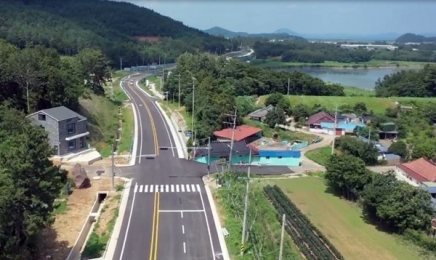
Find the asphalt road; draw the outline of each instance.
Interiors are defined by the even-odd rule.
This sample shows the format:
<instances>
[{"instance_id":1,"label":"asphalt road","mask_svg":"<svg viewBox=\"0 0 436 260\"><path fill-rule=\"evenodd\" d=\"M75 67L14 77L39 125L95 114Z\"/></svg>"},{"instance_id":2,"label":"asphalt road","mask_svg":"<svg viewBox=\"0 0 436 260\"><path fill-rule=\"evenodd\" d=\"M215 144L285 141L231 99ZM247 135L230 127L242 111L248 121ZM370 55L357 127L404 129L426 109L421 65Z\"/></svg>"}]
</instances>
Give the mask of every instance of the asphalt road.
<instances>
[{"instance_id":1,"label":"asphalt road","mask_svg":"<svg viewBox=\"0 0 436 260\"><path fill-rule=\"evenodd\" d=\"M137 88L134 82L142 77L137 75L122 83L124 88L129 95L138 115L138 142L136 164L133 168L133 180L128 203L117 244L114 259L131 260L147 259L152 260L199 260L220 259L221 251L215 226L207 197L201 177L205 174L206 168L178 158L174 140L167 124L152 99L148 97ZM160 147L169 147L169 150L160 150Z\"/></svg>"}]
</instances>

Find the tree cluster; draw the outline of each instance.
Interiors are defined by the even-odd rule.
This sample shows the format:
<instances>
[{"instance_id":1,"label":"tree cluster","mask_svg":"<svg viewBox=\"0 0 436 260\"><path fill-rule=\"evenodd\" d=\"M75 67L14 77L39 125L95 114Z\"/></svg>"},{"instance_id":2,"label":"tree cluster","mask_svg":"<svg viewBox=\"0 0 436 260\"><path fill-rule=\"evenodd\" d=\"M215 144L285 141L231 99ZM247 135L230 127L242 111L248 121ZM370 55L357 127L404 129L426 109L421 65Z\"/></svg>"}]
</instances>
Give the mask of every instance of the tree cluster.
<instances>
[{"instance_id":1,"label":"tree cluster","mask_svg":"<svg viewBox=\"0 0 436 260\"><path fill-rule=\"evenodd\" d=\"M179 81L181 101L188 112L192 112L193 89L194 89L196 128L198 138L207 138L213 131L228 127L224 122L232 122L227 114L233 114L236 105L235 96L258 96L273 93L287 93L289 79L291 83L289 89L289 93L295 95L344 95L343 87L338 85L326 84L321 80L300 72L276 72L252 66L234 59L230 60L208 54L182 54L177 61L177 67L166 80L162 90L169 92L168 97L179 96ZM236 122L243 122L240 118Z\"/></svg>"},{"instance_id":2,"label":"tree cluster","mask_svg":"<svg viewBox=\"0 0 436 260\"><path fill-rule=\"evenodd\" d=\"M3 0L0 6L1 17L0 37L22 48L29 43L55 49L62 55L74 55L86 48L99 48L109 57L113 66L119 66L121 57L123 66L127 67L162 62L174 62L179 55L185 52L199 52L206 51L221 54L241 44L237 40L231 41L221 37L211 36L197 29L191 28L148 9L124 2L89 0L67 1L45 0Z\"/></svg>"},{"instance_id":3,"label":"tree cluster","mask_svg":"<svg viewBox=\"0 0 436 260\"><path fill-rule=\"evenodd\" d=\"M436 96L436 66L432 65L426 65L423 69L417 70L403 70L396 73L384 76L384 78L377 81L375 85L375 92L377 97L389 97L394 96L401 97L405 96L410 97L432 97Z\"/></svg>"},{"instance_id":4,"label":"tree cluster","mask_svg":"<svg viewBox=\"0 0 436 260\"><path fill-rule=\"evenodd\" d=\"M0 236L0 245L1 259L34 259L31 254L32 243L41 231L52 223L51 214L54 208L54 201L59 195L62 187L67 183L67 173L51 163L48 158L52 156L53 151L48 142L47 134L42 128L32 125L24 118L24 114L3 105L0 108Z\"/></svg>"},{"instance_id":5,"label":"tree cluster","mask_svg":"<svg viewBox=\"0 0 436 260\"><path fill-rule=\"evenodd\" d=\"M342 136L335 139L335 148L341 151L342 153L354 156L361 159L364 163L366 165L372 166L377 164L378 160L378 151L376 147L371 143L367 143L360 140L354 137L350 136Z\"/></svg>"},{"instance_id":6,"label":"tree cluster","mask_svg":"<svg viewBox=\"0 0 436 260\"><path fill-rule=\"evenodd\" d=\"M398 37L396 40L397 43L418 43L431 42L436 43L436 37L426 37L424 36L411 33L407 33Z\"/></svg>"},{"instance_id":7,"label":"tree cluster","mask_svg":"<svg viewBox=\"0 0 436 260\"><path fill-rule=\"evenodd\" d=\"M265 40L259 39L252 45L258 59L274 58L281 57L281 61L286 62L315 63L322 63L326 61L332 61L344 63L351 63L366 62L372 60L408 61L423 62L436 62L436 44L407 45L403 44L397 44L398 48L394 50L382 49L368 50L364 48L349 49L340 47L341 42L336 44L322 43L313 43L306 41L287 40L277 43L269 42Z\"/></svg>"},{"instance_id":8,"label":"tree cluster","mask_svg":"<svg viewBox=\"0 0 436 260\"><path fill-rule=\"evenodd\" d=\"M109 77L108 63L101 51L93 49L85 49L73 57L66 58L62 58L54 49L50 49L39 46L28 46L21 50L0 39L0 103L7 102L16 109L28 112L28 113L44 109L62 105L73 109L77 108L79 98L87 88L98 94L102 94L104 90L102 86Z\"/></svg>"},{"instance_id":9,"label":"tree cluster","mask_svg":"<svg viewBox=\"0 0 436 260\"><path fill-rule=\"evenodd\" d=\"M352 155L346 154L344 155L332 155L326 167L327 171L325 177L330 188L336 192L351 200L358 200L362 203L364 215L369 219L373 220L384 228L391 231L402 233L408 229L422 231L428 231L430 227L430 221L436 213L431 203L431 196L428 192L421 188L412 186L402 181L398 181L393 172L381 173L373 173L366 169L364 161Z\"/></svg>"}]
</instances>

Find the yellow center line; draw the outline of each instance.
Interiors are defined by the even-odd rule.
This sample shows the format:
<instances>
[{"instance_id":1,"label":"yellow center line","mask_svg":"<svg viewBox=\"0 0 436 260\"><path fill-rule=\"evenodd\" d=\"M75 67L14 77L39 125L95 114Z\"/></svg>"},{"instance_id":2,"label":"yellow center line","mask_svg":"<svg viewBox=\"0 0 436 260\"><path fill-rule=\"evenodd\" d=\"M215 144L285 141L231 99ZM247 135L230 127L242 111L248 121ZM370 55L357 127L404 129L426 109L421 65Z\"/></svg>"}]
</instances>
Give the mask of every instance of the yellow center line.
<instances>
[{"instance_id":1,"label":"yellow center line","mask_svg":"<svg viewBox=\"0 0 436 260\"><path fill-rule=\"evenodd\" d=\"M146 110L150 120L152 131L154 141L154 145L155 151L156 156L158 156L160 151L158 142L157 133L155 125L154 119L148 106L144 99L133 89L136 87L131 87L132 91L136 94L141 101L141 102L144 106Z\"/></svg>"},{"instance_id":2,"label":"yellow center line","mask_svg":"<svg viewBox=\"0 0 436 260\"><path fill-rule=\"evenodd\" d=\"M155 240L155 245L154 260L157 260L158 250L158 245L159 239L158 241L159 233L159 224L160 216L159 212L160 204L160 194L158 191L157 196L157 200L156 215L157 219L156 223Z\"/></svg>"},{"instance_id":3,"label":"yellow center line","mask_svg":"<svg viewBox=\"0 0 436 260\"><path fill-rule=\"evenodd\" d=\"M154 241L155 228L156 218L157 214L156 216L157 197L157 193L155 193L154 197L153 210L153 214L152 229L151 240L150 251L149 260L153 260L153 251L154 247L153 247L155 239Z\"/></svg>"}]
</instances>

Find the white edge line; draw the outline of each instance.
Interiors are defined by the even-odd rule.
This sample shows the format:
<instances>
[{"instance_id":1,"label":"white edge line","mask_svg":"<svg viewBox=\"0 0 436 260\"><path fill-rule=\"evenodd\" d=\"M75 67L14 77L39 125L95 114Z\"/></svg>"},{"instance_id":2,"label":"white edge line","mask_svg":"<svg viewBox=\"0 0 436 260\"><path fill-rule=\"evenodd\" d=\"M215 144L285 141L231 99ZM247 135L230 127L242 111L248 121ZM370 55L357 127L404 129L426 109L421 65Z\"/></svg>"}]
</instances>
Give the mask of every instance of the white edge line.
<instances>
[{"instance_id":1,"label":"white edge line","mask_svg":"<svg viewBox=\"0 0 436 260\"><path fill-rule=\"evenodd\" d=\"M134 204L136 196L136 192L135 194L134 192L133 197L130 212L128 220L128 224L127 225L124 239L120 255L120 260L122 260L123 255L127 239L130 226L131 222L132 214L133 214ZM137 183L135 183L135 186L137 186Z\"/></svg>"},{"instance_id":2,"label":"white edge line","mask_svg":"<svg viewBox=\"0 0 436 260\"><path fill-rule=\"evenodd\" d=\"M171 134L172 135L177 148L178 155L180 159L186 158L185 157L182 146L180 143L181 141L178 136L176 132L172 123L166 114L160 106L160 104L156 101L151 103L156 103L156 107L157 106L160 113L164 117L166 121L165 127L169 126ZM135 85L140 91L149 97L152 98L152 96L150 95L144 90L139 86L138 81L136 81ZM171 137L170 140L171 142Z\"/></svg>"},{"instance_id":3,"label":"white edge line","mask_svg":"<svg viewBox=\"0 0 436 260\"><path fill-rule=\"evenodd\" d=\"M159 210L159 212L163 212L174 213L181 212L181 213L185 212L189 213L190 212L203 212L206 210Z\"/></svg>"},{"instance_id":4,"label":"white edge line","mask_svg":"<svg viewBox=\"0 0 436 260\"><path fill-rule=\"evenodd\" d=\"M209 236L210 243L212 252L212 259L215 259L215 252L212 239L209 223L208 218L206 213L205 208L203 197L201 192L200 191L200 196L202 205L203 207L206 223Z\"/></svg>"},{"instance_id":5,"label":"white edge line","mask_svg":"<svg viewBox=\"0 0 436 260\"><path fill-rule=\"evenodd\" d=\"M134 137L132 151L131 150L132 156L129 163L130 166L135 165L136 161L137 148L138 144L138 126L139 128L138 121L138 117L136 113L135 107L133 103L131 103L134 117L134 125L135 123L134 132ZM130 101L133 101L132 97L130 95L124 88L122 83L125 78L122 78L120 81L120 87L126 95Z\"/></svg>"},{"instance_id":6,"label":"white edge line","mask_svg":"<svg viewBox=\"0 0 436 260\"><path fill-rule=\"evenodd\" d=\"M229 252L228 251L224 236L222 232L222 228L218 215L215 203L213 199L213 197L209 187L205 184L205 188L207 196L209 201L210 207L214 221L221 249L222 257L223 255L223 260L230 260Z\"/></svg>"},{"instance_id":7,"label":"white edge line","mask_svg":"<svg viewBox=\"0 0 436 260\"><path fill-rule=\"evenodd\" d=\"M174 158L175 156L175 155L173 147L173 142L170 134L168 128L167 123L168 125L168 121L165 121L162 114L161 109L158 108L159 103L158 105L157 101L154 102L152 101L153 104L157 109L161 119L165 127L170 143L171 149ZM177 143L176 146L177 148Z\"/></svg>"}]
</instances>

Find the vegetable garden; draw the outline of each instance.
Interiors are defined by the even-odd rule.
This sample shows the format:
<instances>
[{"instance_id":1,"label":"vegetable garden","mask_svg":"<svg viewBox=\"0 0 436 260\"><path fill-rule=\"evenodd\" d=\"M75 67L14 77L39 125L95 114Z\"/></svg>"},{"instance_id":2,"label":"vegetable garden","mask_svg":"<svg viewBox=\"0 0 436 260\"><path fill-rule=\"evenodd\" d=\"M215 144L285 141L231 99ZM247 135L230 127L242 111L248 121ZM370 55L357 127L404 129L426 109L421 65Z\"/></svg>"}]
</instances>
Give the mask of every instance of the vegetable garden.
<instances>
[{"instance_id":1,"label":"vegetable garden","mask_svg":"<svg viewBox=\"0 0 436 260\"><path fill-rule=\"evenodd\" d=\"M285 213L286 219L285 228L306 259L311 260L325 259L326 260L343 260L344 258L340 253L328 240L310 221L289 199L277 185L272 186L268 185L264 189L265 196L268 198L279 214L279 218L281 221L281 216Z\"/></svg>"}]
</instances>

